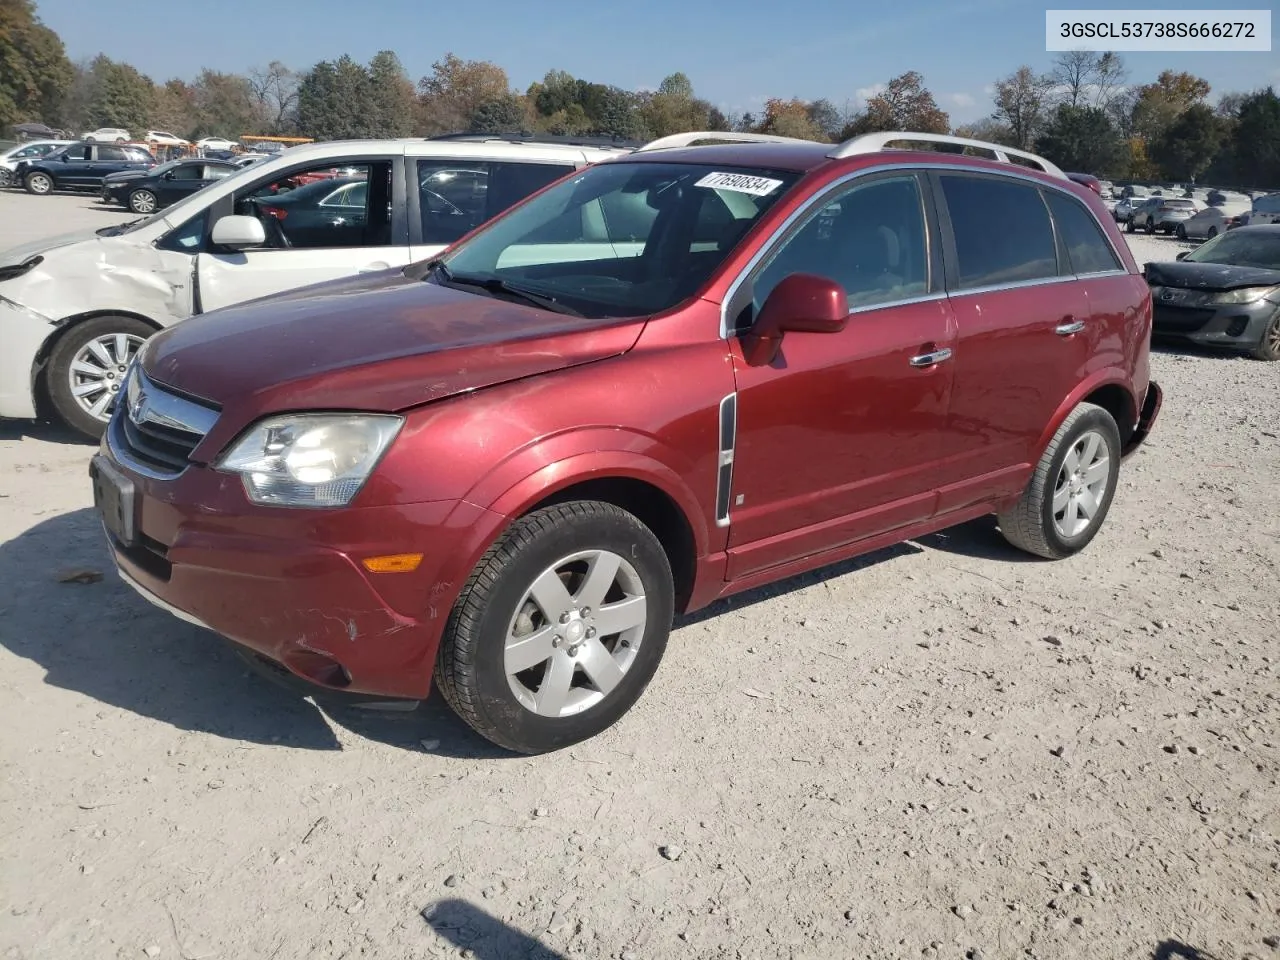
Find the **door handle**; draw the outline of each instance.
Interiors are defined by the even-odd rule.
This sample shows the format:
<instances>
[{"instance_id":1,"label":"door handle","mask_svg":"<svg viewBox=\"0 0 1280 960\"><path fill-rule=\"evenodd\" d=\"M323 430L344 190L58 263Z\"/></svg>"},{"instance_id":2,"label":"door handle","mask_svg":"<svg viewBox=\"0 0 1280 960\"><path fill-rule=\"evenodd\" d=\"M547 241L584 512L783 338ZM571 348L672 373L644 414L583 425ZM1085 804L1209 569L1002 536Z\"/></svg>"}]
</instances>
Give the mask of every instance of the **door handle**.
<instances>
[{"instance_id":1,"label":"door handle","mask_svg":"<svg viewBox=\"0 0 1280 960\"><path fill-rule=\"evenodd\" d=\"M1054 329L1055 334L1062 336L1069 336L1079 332L1084 329L1084 321L1080 320L1074 320L1070 318L1064 318L1063 322L1059 323Z\"/></svg>"},{"instance_id":2,"label":"door handle","mask_svg":"<svg viewBox=\"0 0 1280 960\"><path fill-rule=\"evenodd\" d=\"M909 362L914 367L920 368L933 366L950 359L952 355L952 350L948 348L943 348L932 352L925 353L911 357Z\"/></svg>"}]
</instances>

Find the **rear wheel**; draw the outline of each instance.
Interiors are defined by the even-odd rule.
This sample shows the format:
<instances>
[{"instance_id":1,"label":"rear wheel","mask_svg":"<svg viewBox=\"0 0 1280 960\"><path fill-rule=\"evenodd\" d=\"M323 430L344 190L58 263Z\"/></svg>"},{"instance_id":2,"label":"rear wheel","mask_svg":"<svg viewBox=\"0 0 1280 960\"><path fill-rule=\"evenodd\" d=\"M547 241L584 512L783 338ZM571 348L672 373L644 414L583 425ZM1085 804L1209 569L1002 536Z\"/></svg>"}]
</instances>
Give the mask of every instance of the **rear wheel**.
<instances>
[{"instance_id":1,"label":"rear wheel","mask_svg":"<svg viewBox=\"0 0 1280 960\"><path fill-rule=\"evenodd\" d=\"M1001 532L1012 545L1046 559L1061 559L1083 550L1098 532L1109 510L1118 478L1120 451L1119 431L1114 420L1106 410L1093 404L1081 403L1066 418L1045 451L1028 486L1016 505L998 515Z\"/></svg>"},{"instance_id":2,"label":"rear wheel","mask_svg":"<svg viewBox=\"0 0 1280 960\"><path fill-rule=\"evenodd\" d=\"M1277 310L1264 331L1260 342L1251 351L1252 356L1259 360L1270 361L1280 361L1280 310Z\"/></svg>"},{"instance_id":3,"label":"rear wheel","mask_svg":"<svg viewBox=\"0 0 1280 960\"><path fill-rule=\"evenodd\" d=\"M475 730L498 745L522 753L539 753L568 746L597 734L616 722L638 700L661 661L672 623L674 592L669 560L656 536L633 515L609 503L577 501L544 508L517 521L480 560L455 604L439 651L436 681L449 704Z\"/></svg>"},{"instance_id":4,"label":"rear wheel","mask_svg":"<svg viewBox=\"0 0 1280 960\"><path fill-rule=\"evenodd\" d=\"M128 202L129 209L133 212L142 215L149 215L157 209L157 198L151 190L139 189L134 191L129 195Z\"/></svg>"},{"instance_id":5,"label":"rear wheel","mask_svg":"<svg viewBox=\"0 0 1280 960\"><path fill-rule=\"evenodd\" d=\"M1184 226L1180 224L1176 230L1176 235L1179 240L1183 241L1187 241L1187 234Z\"/></svg>"},{"instance_id":6,"label":"rear wheel","mask_svg":"<svg viewBox=\"0 0 1280 960\"><path fill-rule=\"evenodd\" d=\"M1212 226L1207 230L1207 238L1212 239L1218 235L1218 231L1216 227Z\"/></svg>"},{"instance_id":7,"label":"rear wheel","mask_svg":"<svg viewBox=\"0 0 1280 960\"><path fill-rule=\"evenodd\" d=\"M1136 227L1133 218L1131 218L1126 221L1126 229L1128 233L1132 233L1136 232Z\"/></svg>"},{"instance_id":8,"label":"rear wheel","mask_svg":"<svg viewBox=\"0 0 1280 960\"><path fill-rule=\"evenodd\" d=\"M1155 223L1149 217L1145 224L1145 230L1148 235L1152 235L1156 232Z\"/></svg>"},{"instance_id":9,"label":"rear wheel","mask_svg":"<svg viewBox=\"0 0 1280 960\"><path fill-rule=\"evenodd\" d=\"M52 179L48 174L40 172L35 172L27 175L25 181L25 188L29 193L37 195L46 195L52 192L54 184Z\"/></svg>"},{"instance_id":10,"label":"rear wheel","mask_svg":"<svg viewBox=\"0 0 1280 960\"><path fill-rule=\"evenodd\" d=\"M76 325L56 344L51 354L47 374L48 395L57 413L68 426L91 438L100 438L122 388L127 368L143 341L155 331L147 324L134 318L121 316L103 316Z\"/></svg>"}]
</instances>

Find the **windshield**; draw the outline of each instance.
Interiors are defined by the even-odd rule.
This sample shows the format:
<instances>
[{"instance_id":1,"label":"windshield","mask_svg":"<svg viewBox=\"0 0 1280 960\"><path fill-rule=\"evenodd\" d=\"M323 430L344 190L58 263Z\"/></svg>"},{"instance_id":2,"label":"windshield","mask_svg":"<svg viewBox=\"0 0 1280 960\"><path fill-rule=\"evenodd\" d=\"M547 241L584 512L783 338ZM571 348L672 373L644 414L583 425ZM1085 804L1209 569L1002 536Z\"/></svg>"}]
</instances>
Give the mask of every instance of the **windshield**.
<instances>
[{"instance_id":1,"label":"windshield","mask_svg":"<svg viewBox=\"0 0 1280 960\"><path fill-rule=\"evenodd\" d=\"M1248 266L1280 270L1280 231L1241 231L1237 230L1218 235L1188 255L1184 260L1192 262Z\"/></svg>"},{"instance_id":2,"label":"windshield","mask_svg":"<svg viewBox=\"0 0 1280 960\"><path fill-rule=\"evenodd\" d=\"M444 256L448 274L436 270L429 279L446 284L462 279L491 281L490 291L503 284L539 295L590 317L639 316L665 311L695 293L720 265L742 237L799 177L795 172L679 164L624 162L601 163L565 180L495 221Z\"/></svg>"}]
</instances>

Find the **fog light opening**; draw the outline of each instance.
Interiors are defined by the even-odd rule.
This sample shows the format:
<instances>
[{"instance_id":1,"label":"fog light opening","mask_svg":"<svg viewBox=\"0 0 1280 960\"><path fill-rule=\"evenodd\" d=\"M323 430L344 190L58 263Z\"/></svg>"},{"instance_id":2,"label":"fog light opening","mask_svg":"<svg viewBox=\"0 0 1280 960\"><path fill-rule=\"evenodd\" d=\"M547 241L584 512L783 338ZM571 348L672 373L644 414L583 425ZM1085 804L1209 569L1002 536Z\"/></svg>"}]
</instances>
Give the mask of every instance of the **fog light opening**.
<instances>
[{"instance_id":1,"label":"fog light opening","mask_svg":"<svg viewBox=\"0 0 1280 960\"><path fill-rule=\"evenodd\" d=\"M1227 335L1233 337L1239 337L1244 333L1247 327L1249 320L1248 316L1236 316L1231 318L1226 330Z\"/></svg>"}]
</instances>

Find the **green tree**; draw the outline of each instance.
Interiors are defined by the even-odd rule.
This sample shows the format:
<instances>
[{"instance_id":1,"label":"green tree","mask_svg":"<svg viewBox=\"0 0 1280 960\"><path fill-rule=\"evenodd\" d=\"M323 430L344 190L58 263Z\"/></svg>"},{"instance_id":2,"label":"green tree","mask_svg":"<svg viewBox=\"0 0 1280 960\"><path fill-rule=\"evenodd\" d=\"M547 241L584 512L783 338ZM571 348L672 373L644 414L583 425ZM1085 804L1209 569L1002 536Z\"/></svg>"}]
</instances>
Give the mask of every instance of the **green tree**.
<instances>
[{"instance_id":1,"label":"green tree","mask_svg":"<svg viewBox=\"0 0 1280 960\"><path fill-rule=\"evenodd\" d=\"M1035 145L1036 151L1064 169L1099 174L1109 173L1123 164L1125 156L1124 144L1106 112L1097 108L1063 104L1057 108Z\"/></svg>"},{"instance_id":2,"label":"green tree","mask_svg":"<svg viewBox=\"0 0 1280 960\"><path fill-rule=\"evenodd\" d=\"M34 0L0 0L0 128L22 121L60 122L63 100L72 83L74 74L61 39L36 16Z\"/></svg>"},{"instance_id":3,"label":"green tree","mask_svg":"<svg viewBox=\"0 0 1280 960\"><path fill-rule=\"evenodd\" d=\"M1151 143L1159 139L1189 107L1203 102L1211 91L1209 83L1201 78L1185 72L1163 71L1154 83L1142 86L1137 92L1132 111L1134 132Z\"/></svg>"},{"instance_id":4,"label":"green tree","mask_svg":"<svg viewBox=\"0 0 1280 960\"><path fill-rule=\"evenodd\" d=\"M418 129L428 134L464 131L468 122L482 104L502 97L510 93L510 83L504 69L488 61L465 61L449 52L444 59L433 64L432 73L419 81L418 114Z\"/></svg>"},{"instance_id":5,"label":"green tree","mask_svg":"<svg viewBox=\"0 0 1280 960\"><path fill-rule=\"evenodd\" d=\"M265 126L265 120L248 79L242 75L218 72L206 68L202 70L192 86L196 122L194 132L204 136L219 136L234 140L245 134L258 134Z\"/></svg>"},{"instance_id":6,"label":"green tree","mask_svg":"<svg viewBox=\"0 0 1280 960\"><path fill-rule=\"evenodd\" d=\"M1194 104L1186 109L1163 134L1149 144L1150 154L1166 176L1179 181L1195 180L1206 170L1222 146L1222 131L1220 122L1209 107L1202 104Z\"/></svg>"},{"instance_id":7,"label":"green tree","mask_svg":"<svg viewBox=\"0 0 1280 960\"><path fill-rule=\"evenodd\" d=\"M643 95L639 107L640 117L646 129L656 138L676 133L707 129L711 107L707 102L694 97L691 82L685 74L678 72L665 77L656 93Z\"/></svg>"},{"instance_id":8,"label":"green tree","mask_svg":"<svg viewBox=\"0 0 1280 960\"><path fill-rule=\"evenodd\" d=\"M1280 183L1280 98L1271 86L1243 98L1238 111L1232 147L1237 173L1244 183L1253 186L1273 187Z\"/></svg>"},{"instance_id":9,"label":"green tree","mask_svg":"<svg viewBox=\"0 0 1280 960\"><path fill-rule=\"evenodd\" d=\"M1009 146L1017 146L1013 133L1008 126L992 118L986 118L967 124L958 126L952 131L956 136Z\"/></svg>"},{"instance_id":10,"label":"green tree","mask_svg":"<svg viewBox=\"0 0 1280 960\"><path fill-rule=\"evenodd\" d=\"M171 79L162 86L156 89L150 118L148 122L149 127L168 131L183 137L191 137L196 131L197 121L196 90L181 79Z\"/></svg>"},{"instance_id":11,"label":"green tree","mask_svg":"<svg viewBox=\"0 0 1280 960\"><path fill-rule=\"evenodd\" d=\"M473 114L468 125L472 131L487 133L509 133L522 131L525 123L525 102L521 97L513 93L509 93L501 97L482 103Z\"/></svg>"},{"instance_id":12,"label":"green tree","mask_svg":"<svg viewBox=\"0 0 1280 960\"><path fill-rule=\"evenodd\" d=\"M92 92L88 107L87 124L94 127L116 127L136 131L144 130L153 111L155 96L154 83L130 64L114 62L103 54L95 58L90 67Z\"/></svg>"},{"instance_id":13,"label":"green tree","mask_svg":"<svg viewBox=\"0 0 1280 960\"><path fill-rule=\"evenodd\" d=\"M298 122L303 133L318 140L359 139L377 135L382 119L369 70L346 54L333 61L321 61L303 76L298 93Z\"/></svg>"},{"instance_id":14,"label":"green tree","mask_svg":"<svg viewBox=\"0 0 1280 960\"><path fill-rule=\"evenodd\" d=\"M381 51L372 58L368 67L369 98L372 102L374 113L374 121L370 126L370 136L389 138L407 137L412 134L416 123L416 97L414 87L396 54L391 51Z\"/></svg>"}]
</instances>

